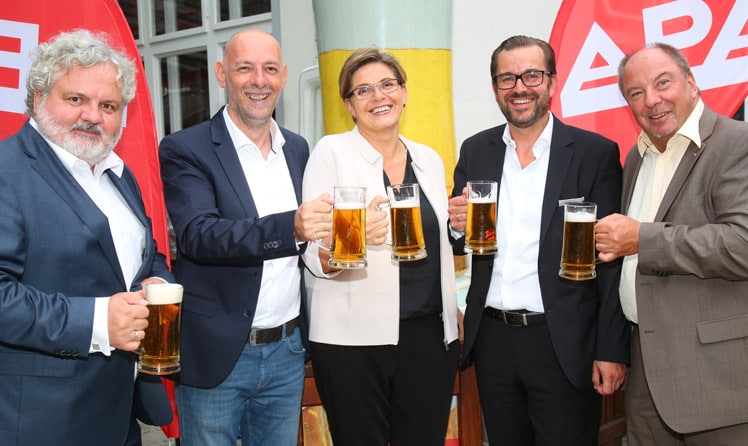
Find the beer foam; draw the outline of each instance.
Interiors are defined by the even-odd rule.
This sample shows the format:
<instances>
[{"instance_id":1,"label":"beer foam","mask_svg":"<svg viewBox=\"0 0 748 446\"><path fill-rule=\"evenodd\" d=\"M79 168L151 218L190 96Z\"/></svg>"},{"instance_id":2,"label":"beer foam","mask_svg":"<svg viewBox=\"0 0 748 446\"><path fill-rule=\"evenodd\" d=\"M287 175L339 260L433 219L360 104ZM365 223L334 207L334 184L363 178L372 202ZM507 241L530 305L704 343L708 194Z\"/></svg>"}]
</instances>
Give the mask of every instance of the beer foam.
<instances>
[{"instance_id":1,"label":"beer foam","mask_svg":"<svg viewBox=\"0 0 748 446\"><path fill-rule=\"evenodd\" d=\"M586 212L575 212L571 213L565 213L565 221L577 223L593 222L597 221L594 213Z\"/></svg>"},{"instance_id":2,"label":"beer foam","mask_svg":"<svg viewBox=\"0 0 748 446\"><path fill-rule=\"evenodd\" d=\"M419 207L419 200L415 198L410 198L406 200L390 200L391 206L394 208L412 208Z\"/></svg>"},{"instance_id":3,"label":"beer foam","mask_svg":"<svg viewBox=\"0 0 748 446\"><path fill-rule=\"evenodd\" d=\"M490 203L494 203L495 199L491 197L472 197L468 199L469 204L470 203L477 203L481 204Z\"/></svg>"},{"instance_id":4,"label":"beer foam","mask_svg":"<svg viewBox=\"0 0 748 446\"><path fill-rule=\"evenodd\" d=\"M361 209L365 208L365 207L364 203L358 202L335 202L334 207L335 209L344 210L350 210Z\"/></svg>"},{"instance_id":5,"label":"beer foam","mask_svg":"<svg viewBox=\"0 0 748 446\"><path fill-rule=\"evenodd\" d=\"M159 284L148 284L146 287L146 299L150 305L156 305L173 304L182 302L183 293L183 289L182 285L173 283L163 283Z\"/></svg>"}]
</instances>

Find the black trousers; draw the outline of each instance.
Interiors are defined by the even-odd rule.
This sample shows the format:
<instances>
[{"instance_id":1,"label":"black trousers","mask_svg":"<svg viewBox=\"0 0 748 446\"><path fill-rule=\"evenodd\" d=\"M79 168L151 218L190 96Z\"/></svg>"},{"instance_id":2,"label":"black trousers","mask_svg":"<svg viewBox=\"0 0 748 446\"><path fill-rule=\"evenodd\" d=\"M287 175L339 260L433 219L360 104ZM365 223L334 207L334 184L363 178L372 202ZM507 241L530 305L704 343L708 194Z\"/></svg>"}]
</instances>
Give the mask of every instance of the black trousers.
<instances>
[{"instance_id":1,"label":"black trousers","mask_svg":"<svg viewBox=\"0 0 748 446\"><path fill-rule=\"evenodd\" d=\"M367 346L348 346L310 343L316 384L327 416L334 446L382 446L443 445L447 429L454 381L459 357L459 341L454 341L446 351L443 341L443 326L438 314L430 317L400 321L399 345Z\"/></svg>"},{"instance_id":2,"label":"black trousers","mask_svg":"<svg viewBox=\"0 0 748 446\"><path fill-rule=\"evenodd\" d=\"M483 415L490 444L504 446L596 446L599 433L601 409L601 398L590 385L589 391L581 391L572 386L561 369L551 342L550 334L546 323L521 327L507 326L502 321L483 315L473 354Z\"/></svg>"}]
</instances>

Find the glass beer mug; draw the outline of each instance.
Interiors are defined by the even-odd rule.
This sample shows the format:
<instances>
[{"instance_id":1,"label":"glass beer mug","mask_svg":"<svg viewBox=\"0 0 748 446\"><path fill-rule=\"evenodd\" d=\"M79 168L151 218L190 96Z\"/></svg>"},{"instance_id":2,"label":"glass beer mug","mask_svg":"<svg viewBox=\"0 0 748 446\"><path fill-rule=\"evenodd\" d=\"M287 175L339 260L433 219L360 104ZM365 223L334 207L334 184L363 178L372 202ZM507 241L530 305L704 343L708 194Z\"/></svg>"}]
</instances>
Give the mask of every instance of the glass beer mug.
<instances>
[{"instance_id":1,"label":"glass beer mug","mask_svg":"<svg viewBox=\"0 0 748 446\"><path fill-rule=\"evenodd\" d=\"M332 239L330 249L330 258L327 265L335 268L350 269L363 268L367 266L366 253L365 225L366 211L366 187L334 186L333 191L334 204L333 210Z\"/></svg>"},{"instance_id":2,"label":"glass beer mug","mask_svg":"<svg viewBox=\"0 0 748 446\"><path fill-rule=\"evenodd\" d=\"M140 346L140 357L138 363L138 371L149 374L160 375L175 373L180 371L180 358L179 354L180 342L180 316L183 293L183 286L175 283L146 284L146 298L149 310L148 321L148 326L145 330L145 336Z\"/></svg>"},{"instance_id":3,"label":"glass beer mug","mask_svg":"<svg viewBox=\"0 0 748 446\"><path fill-rule=\"evenodd\" d=\"M464 251L476 255L492 255L498 252L496 232L498 185L497 181L467 181L467 218L465 244Z\"/></svg>"},{"instance_id":4,"label":"glass beer mug","mask_svg":"<svg viewBox=\"0 0 748 446\"><path fill-rule=\"evenodd\" d=\"M422 259L427 256L424 238L421 215L419 189L419 184L401 184L387 187L391 219L390 223L392 244L392 258L399 261L412 261Z\"/></svg>"},{"instance_id":5,"label":"glass beer mug","mask_svg":"<svg viewBox=\"0 0 748 446\"><path fill-rule=\"evenodd\" d=\"M589 202L572 202L564 204L564 226L562 252L559 276L567 279L580 281L596 278L595 263L595 251L594 228L596 221L596 204Z\"/></svg>"}]
</instances>

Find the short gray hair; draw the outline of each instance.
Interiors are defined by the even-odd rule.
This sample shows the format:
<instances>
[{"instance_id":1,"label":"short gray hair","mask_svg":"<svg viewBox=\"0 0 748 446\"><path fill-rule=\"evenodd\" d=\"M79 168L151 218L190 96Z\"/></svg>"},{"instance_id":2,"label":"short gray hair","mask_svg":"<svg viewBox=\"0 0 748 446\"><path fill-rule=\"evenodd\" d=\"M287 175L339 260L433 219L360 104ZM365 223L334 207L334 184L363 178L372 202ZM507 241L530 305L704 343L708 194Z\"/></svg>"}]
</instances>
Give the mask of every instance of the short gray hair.
<instances>
[{"instance_id":1,"label":"short gray hair","mask_svg":"<svg viewBox=\"0 0 748 446\"><path fill-rule=\"evenodd\" d=\"M134 98L136 90L136 68L132 60L122 51L115 50L108 42L109 38L105 33L96 33L86 30L76 30L61 33L48 42L38 45L35 51L34 57L26 83L27 96L25 102L28 116L33 113L34 97L37 92L45 96L49 93L51 86L67 73L72 66L77 66L89 68L99 63L111 63L117 70L117 79L121 88L124 104L128 103Z\"/></svg>"}]
</instances>

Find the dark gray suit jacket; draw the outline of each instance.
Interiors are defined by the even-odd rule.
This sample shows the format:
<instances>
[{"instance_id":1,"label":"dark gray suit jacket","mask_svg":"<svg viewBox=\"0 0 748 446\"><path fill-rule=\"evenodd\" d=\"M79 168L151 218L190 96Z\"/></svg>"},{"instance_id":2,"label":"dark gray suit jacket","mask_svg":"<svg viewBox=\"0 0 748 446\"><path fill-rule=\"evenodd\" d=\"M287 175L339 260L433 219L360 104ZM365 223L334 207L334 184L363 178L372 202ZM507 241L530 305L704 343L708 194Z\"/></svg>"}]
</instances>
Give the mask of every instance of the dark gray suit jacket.
<instances>
[{"instance_id":1,"label":"dark gray suit jacket","mask_svg":"<svg viewBox=\"0 0 748 446\"><path fill-rule=\"evenodd\" d=\"M599 135L563 124L560 120L555 119L543 202L537 204L541 217L541 228L538 261L539 280L546 317L554 348L563 371L573 385L581 390L591 390L592 365L594 360L629 363L629 326L621 311L618 290L621 261L597 265L597 279L579 282L562 279L558 276L563 236L563 207L559 207L559 200L581 198L598 204L598 218L618 211L620 200L621 170L618 147L615 143ZM467 139L463 144L455 171L453 196L460 195L468 180L496 180L500 186L506 146L502 139L505 124L479 133ZM472 260L472 273L464 322L464 364L470 364L471 352L477 335L493 270L494 257L473 255ZM455 254L461 254L464 246L464 238L455 241Z\"/></svg>"},{"instance_id":2,"label":"dark gray suit jacket","mask_svg":"<svg viewBox=\"0 0 748 446\"><path fill-rule=\"evenodd\" d=\"M107 297L119 292L139 289L141 281L151 276L172 280L163 255L158 253L135 179L128 169L119 177L108 171L110 178L147 231L142 267L132 283L125 284L106 217L71 176L38 132L26 123L18 133L0 142L0 337L0 437L3 444L20 445L123 445L127 436L133 408L135 354L116 350L109 356L88 353L92 334L94 297ZM161 393L168 409L168 400L162 386L156 381L150 389Z\"/></svg>"},{"instance_id":3,"label":"dark gray suit jacket","mask_svg":"<svg viewBox=\"0 0 748 446\"><path fill-rule=\"evenodd\" d=\"M643 359L648 385L659 413L667 425L678 432L687 433L748 422L748 124L721 116L705 107L699 126L703 147L690 144L664 196L653 223L643 223L640 230L636 292L637 309ZM641 164L641 158L635 146L630 152L625 163L623 209L628 209Z\"/></svg>"}]
</instances>

